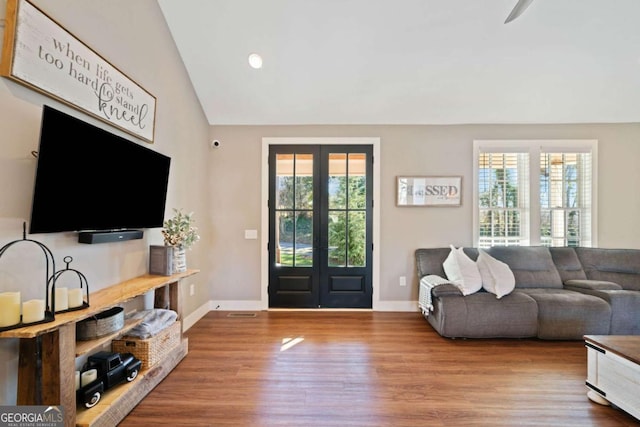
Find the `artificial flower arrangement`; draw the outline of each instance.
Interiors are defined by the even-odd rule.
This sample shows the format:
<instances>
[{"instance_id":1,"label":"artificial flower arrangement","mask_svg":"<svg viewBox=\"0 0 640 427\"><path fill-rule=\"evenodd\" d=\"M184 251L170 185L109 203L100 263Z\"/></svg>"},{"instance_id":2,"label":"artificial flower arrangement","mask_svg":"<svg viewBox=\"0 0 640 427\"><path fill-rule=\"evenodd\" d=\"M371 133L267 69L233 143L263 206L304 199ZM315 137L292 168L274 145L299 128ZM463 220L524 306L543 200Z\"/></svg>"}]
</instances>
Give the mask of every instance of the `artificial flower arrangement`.
<instances>
[{"instance_id":1,"label":"artificial flower arrangement","mask_svg":"<svg viewBox=\"0 0 640 427\"><path fill-rule=\"evenodd\" d=\"M193 217L193 212L186 214L180 210L174 208L174 216L171 218L164 221L163 225L162 234L164 238L164 244L168 246L172 246L183 249L188 249L195 243L200 240L200 236L197 233L197 228L193 226L194 222Z\"/></svg>"}]
</instances>

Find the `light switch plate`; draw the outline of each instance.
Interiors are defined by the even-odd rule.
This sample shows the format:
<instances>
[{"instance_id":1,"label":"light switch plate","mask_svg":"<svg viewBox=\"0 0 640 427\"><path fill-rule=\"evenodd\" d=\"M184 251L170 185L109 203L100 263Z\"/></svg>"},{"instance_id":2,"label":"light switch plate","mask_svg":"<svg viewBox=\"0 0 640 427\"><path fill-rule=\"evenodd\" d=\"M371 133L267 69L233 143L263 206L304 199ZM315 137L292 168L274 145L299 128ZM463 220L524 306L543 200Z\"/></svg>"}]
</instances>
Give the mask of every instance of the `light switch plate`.
<instances>
[{"instance_id":1,"label":"light switch plate","mask_svg":"<svg viewBox=\"0 0 640 427\"><path fill-rule=\"evenodd\" d=\"M258 235L257 230L246 230L244 231L245 235L245 239L257 239L258 237Z\"/></svg>"}]
</instances>

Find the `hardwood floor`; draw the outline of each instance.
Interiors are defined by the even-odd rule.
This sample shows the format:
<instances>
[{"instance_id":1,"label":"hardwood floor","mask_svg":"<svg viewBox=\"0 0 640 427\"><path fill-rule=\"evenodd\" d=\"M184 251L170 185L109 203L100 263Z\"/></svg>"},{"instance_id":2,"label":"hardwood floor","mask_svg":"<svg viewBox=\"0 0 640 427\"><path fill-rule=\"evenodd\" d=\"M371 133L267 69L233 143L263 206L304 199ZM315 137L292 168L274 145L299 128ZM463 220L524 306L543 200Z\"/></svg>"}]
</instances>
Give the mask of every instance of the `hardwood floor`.
<instances>
[{"instance_id":1,"label":"hardwood floor","mask_svg":"<svg viewBox=\"0 0 640 427\"><path fill-rule=\"evenodd\" d=\"M124 419L120 426L393 426L638 426L640 421L618 409L592 403L586 396L586 350L582 341L498 340L453 340L440 337L418 313L314 311L271 311L256 313L256 317L229 317L229 312L210 312L188 331L189 353L179 366Z\"/></svg>"}]
</instances>

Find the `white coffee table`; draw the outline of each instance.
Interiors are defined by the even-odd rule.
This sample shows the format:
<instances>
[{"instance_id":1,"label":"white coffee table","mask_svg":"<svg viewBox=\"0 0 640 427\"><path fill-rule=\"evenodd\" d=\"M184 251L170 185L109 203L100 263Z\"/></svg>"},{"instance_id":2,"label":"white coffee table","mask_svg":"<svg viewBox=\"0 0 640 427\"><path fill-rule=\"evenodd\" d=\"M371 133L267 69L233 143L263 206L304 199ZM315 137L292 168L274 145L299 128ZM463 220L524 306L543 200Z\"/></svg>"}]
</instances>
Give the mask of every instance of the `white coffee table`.
<instances>
[{"instance_id":1,"label":"white coffee table","mask_svg":"<svg viewBox=\"0 0 640 427\"><path fill-rule=\"evenodd\" d=\"M640 336L590 335L584 336L587 355L588 368L586 384L589 389L587 396L594 402L606 405L611 404L640 419Z\"/></svg>"}]
</instances>

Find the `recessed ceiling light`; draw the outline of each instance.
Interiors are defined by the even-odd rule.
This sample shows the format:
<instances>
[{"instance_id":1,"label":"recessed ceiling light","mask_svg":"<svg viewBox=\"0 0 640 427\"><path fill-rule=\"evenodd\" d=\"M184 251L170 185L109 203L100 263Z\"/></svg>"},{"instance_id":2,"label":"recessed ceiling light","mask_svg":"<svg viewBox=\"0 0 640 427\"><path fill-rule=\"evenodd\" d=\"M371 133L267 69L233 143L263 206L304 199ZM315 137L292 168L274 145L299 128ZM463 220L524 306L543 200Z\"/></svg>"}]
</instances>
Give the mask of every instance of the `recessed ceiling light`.
<instances>
[{"instance_id":1,"label":"recessed ceiling light","mask_svg":"<svg viewBox=\"0 0 640 427\"><path fill-rule=\"evenodd\" d=\"M262 66L263 62L262 58L259 54L253 53L251 53L248 58L249 65L253 68L256 69L260 69Z\"/></svg>"}]
</instances>

